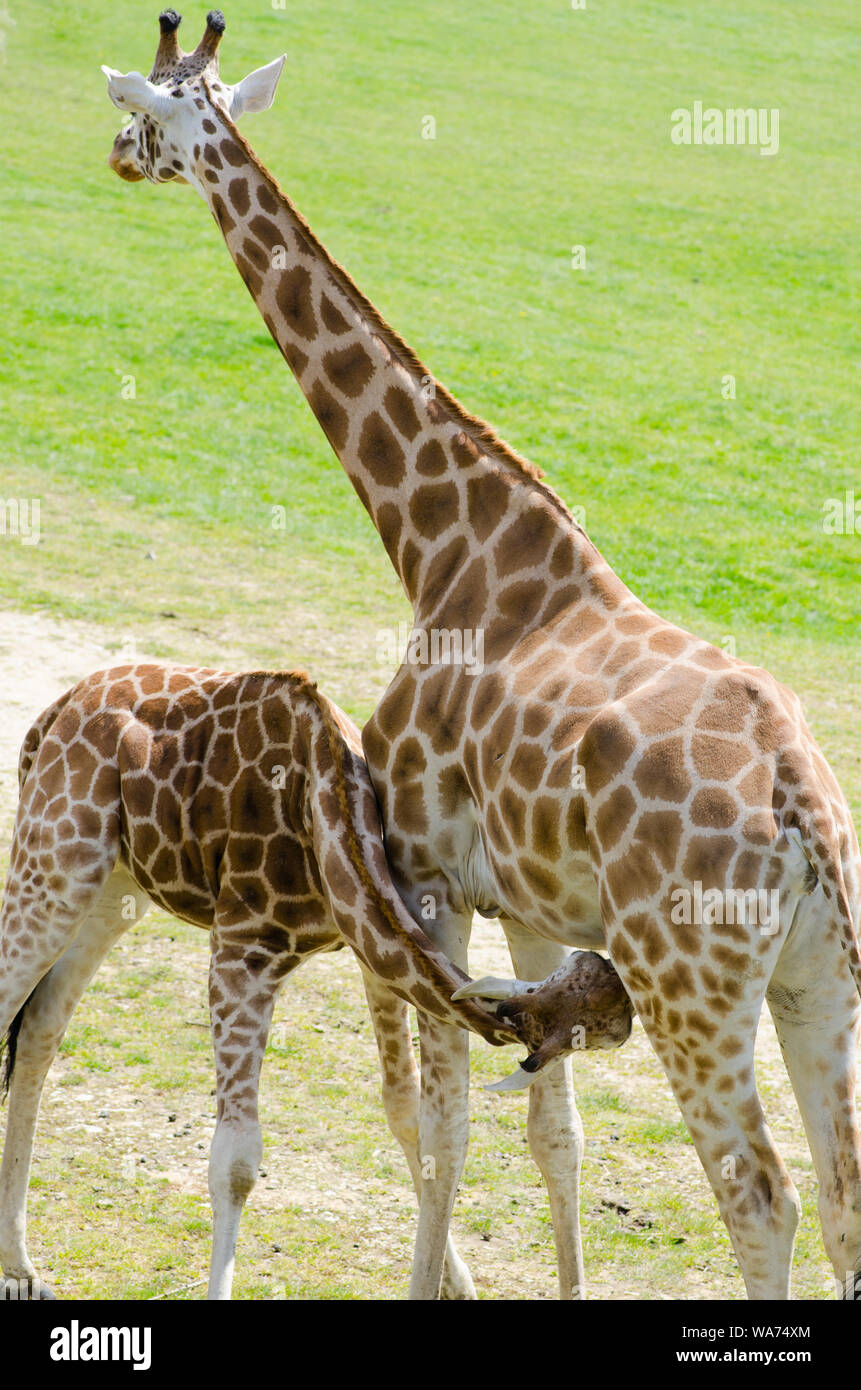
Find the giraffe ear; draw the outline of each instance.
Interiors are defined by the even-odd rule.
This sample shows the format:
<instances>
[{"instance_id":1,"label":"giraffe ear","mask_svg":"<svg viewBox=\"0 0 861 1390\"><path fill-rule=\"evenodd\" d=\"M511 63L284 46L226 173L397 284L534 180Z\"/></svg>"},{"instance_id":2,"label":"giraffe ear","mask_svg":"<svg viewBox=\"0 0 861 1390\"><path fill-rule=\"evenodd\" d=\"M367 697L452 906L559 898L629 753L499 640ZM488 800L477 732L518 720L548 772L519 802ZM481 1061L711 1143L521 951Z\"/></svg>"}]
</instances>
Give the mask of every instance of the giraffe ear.
<instances>
[{"instance_id":1,"label":"giraffe ear","mask_svg":"<svg viewBox=\"0 0 861 1390\"><path fill-rule=\"evenodd\" d=\"M162 122L171 108L171 100L152 83L135 70L125 75L102 64L101 69L108 79L108 93L111 100L119 110L130 113L144 113Z\"/></svg>"},{"instance_id":2,"label":"giraffe ear","mask_svg":"<svg viewBox=\"0 0 861 1390\"><path fill-rule=\"evenodd\" d=\"M496 1003L537 988L536 984L511 978L485 976L464 985L451 996L456 1001L468 998L477 998L488 1011L494 1013Z\"/></svg>"},{"instance_id":3,"label":"giraffe ear","mask_svg":"<svg viewBox=\"0 0 861 1390\"><path fill-rule=\"evenodd\" d=\"M269 108L273 102L278 82L287 56L283 55L277 60L252 72L236 85L233 89L230 112L231 118L236 121L247 112L261 112Z\"/></svg>"}]
</instances>

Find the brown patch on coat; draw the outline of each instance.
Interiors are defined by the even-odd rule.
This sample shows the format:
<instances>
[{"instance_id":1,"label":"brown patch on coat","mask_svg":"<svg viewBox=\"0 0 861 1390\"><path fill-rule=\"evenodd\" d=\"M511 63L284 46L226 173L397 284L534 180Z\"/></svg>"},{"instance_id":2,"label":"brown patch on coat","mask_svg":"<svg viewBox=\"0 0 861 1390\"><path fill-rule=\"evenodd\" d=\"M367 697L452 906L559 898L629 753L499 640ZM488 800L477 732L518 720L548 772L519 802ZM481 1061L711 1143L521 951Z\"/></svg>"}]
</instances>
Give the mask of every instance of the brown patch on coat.
<instances>
[{"instance_id":1,"label":"brown patch on coat","mask_svg":"<svg viewBox=\"0 0 861 1390\"><path fill-rule=\"evenodd\" d=\"M303 266L297 265L282 272L276 295L276 302L289 328L300 337L310 341L316 337L318 329L314 313L310 272Z\"/></svg>"},{"instance_id":2,"label":"brown patch on coat","mask_svg":"<svg viewBox=\"0 0 861 1390\"><path fill-rule=\"evenodd\" d=\"M642 795L649 799L679 803L686 801L691 789L691 782L685 766L683 740L680 736L664 739L648 747L642 755L634 774L634 779Z\"/></svg>"},{"instance_id":3,"label":"brown patch on coat","mask_svg":"<svg viewBox=\"0 0 861 1390\"><path fill-rule=\"evenodd\" d=\"M357 450L360 461L378 485L394 488L404 480L406 470L404 452L391 429L378 412L374 411L364 421Z\"/></svg>"},{"instance_id":4,"label":"brown patch on coat","mask_svg":"<svg viewBox=\"0 0 861 1390\"><path fill-rule=\"evenodd\" d=\"M318 378L306 395L312 410L322 427L334 450L338 453L344 448L349 432L349 417L346 410L332 395L325 385Z\"/></svg>"},{"instance_id":5,"label":"brown patch on coat","mask_svg":"<svg viewBox=\"0 0 861 1390\"><path fill-rule=\"evenodd\" d=\"M411 441L415 438L421 427L411 395L403 388L393 384L387 391L383 400L383 404L390 418L402 435Z\"/></svg>"},{"instance_id":6,"label":"brown patch on coat","mask_svg":"<svg viewBox=\"0 0 861 1390\"><path fill-rule=\"evenodd\" d=\"M345 347L328 352L323 359L323 367L333 385L345 395L354 399L363 393L374 373L374 364L370 356L361 343L355 342Z\"/></svg>"},{"instance_id":7,"label":"brown patch on coat","mask_svg":"<svg viewBox=\"0 0 861 1390\"><path fill-rule=\"evenodd\" d=\"M460 508L460 500L458 490L453 481L421 485L414 491L409 504L410 517L417 532L426 539L435 540L457 521Z\"/></svg>"},{"instance_id":8,"label":"brown patch on coat","mask_svg":"<svg viewBox=\"0 0 861 1390\"><path fill-rule=\"evenodd\" d=\"M352 328L349 322L329 297L323 292L320 303L320 314L325 327L336 336L341 336Z\"/></svg>"}]
</instances>

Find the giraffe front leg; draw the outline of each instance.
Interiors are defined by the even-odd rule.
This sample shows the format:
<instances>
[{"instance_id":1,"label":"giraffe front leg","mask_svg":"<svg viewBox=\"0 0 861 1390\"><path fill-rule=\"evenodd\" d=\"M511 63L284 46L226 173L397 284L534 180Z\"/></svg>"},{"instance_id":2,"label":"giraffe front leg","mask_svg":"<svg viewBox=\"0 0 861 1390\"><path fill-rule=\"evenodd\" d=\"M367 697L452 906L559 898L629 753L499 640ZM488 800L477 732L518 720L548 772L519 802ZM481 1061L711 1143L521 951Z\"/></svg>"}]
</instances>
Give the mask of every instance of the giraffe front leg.
<instances>
[{"instance_id":1,"label":"giraffe front leg","mask_svg":"<svg viewBox=\"0 0 861 1390\"><path fill-rule=\"evenodd\" d=\"M213 1218L213 1238L208 1296L212 1300L231 1299L237 1238L243 1207L256 1181L262 1156L262 1137L258 1115L259 1077L280 978L272 966L260 973L259 956L249 951L249 943L234 932L228 940L215 927L213 931L213 950L210 966L210 1010L216 1068L217 1120L210 1153L209 1187Z\"/></svg>"},{"instance_id":2,"label":"giraffe front leg","mask_svg":"<svg viewBox=\"0 0 861 1390\"><path fill-rule=\"evenodd\" d=\"M469 1034L419 1013L422 1088L419 1133L419 1217L410 1294L412 1300L434 1300L440 1297L443 1268L453 1207L466 1156L468 1140ZM471 1278L468 1287L459 1297L475 1298ZM458 1275L462 1278L466 1268L458 1260Z\"/></svg>"},{"instance_id":3,"label":"giraffe front leg","mask_svg":"<svg viewBox=\"0 0 861 1390\"><path fill-rule=\"evenodd\" d=\"M390 989L363 968L364 985L378 1048L382 1077L382 1097L390 1129L404 1152L419 1200L422 1187L422 1165L419 1150L420 1079L411 1036L408 1005L392 993ZM469 1270L455 1248L451 1235L447 1233L440 1297L447 1300L475 1299L475 1290Z\"/></svg>"},{"instance_id":4,"label":"giraffe front leg","mask_svg":"<svg viewBox=\"0 0 861 1390\"><path fill-rule=\"evenodd\" d=\"M560 1300L585 1299L585 1279L580 1224L580 1182L584 1143L583 1128L574 1097L570 1059L566 1058L563 1064L539 1075L530 1086L527 1132L530 1150L547 1186L556 1251ZM516 974L520 979L541 980L554 972L568 956L567 950L535 936L510 920L504 919L502 923L508 942Z\"/></svg>"},{"instance_id":5,"label":"giraffe front leg","mask_svg":"<svg viewBox=\"0 0 861 1390\"><path fill-rule=\"evenodd\" d=\"M449 1280L443 1280L452 1211L467 1152L469 1120L469 1032L442 1023L419 1011L418 1018L421 1060L421 1095L419 1125L419 1217L409 1297L413 1300L436 1300L442 1296L471 1299L476 1297L469 1271L454 1251ZM429 935L452 962L465 969L472 922L471 914L452 908L447 901L447 888L442 887L437 896L438 920L424 924Z\"/></svg>"}]
</instances>

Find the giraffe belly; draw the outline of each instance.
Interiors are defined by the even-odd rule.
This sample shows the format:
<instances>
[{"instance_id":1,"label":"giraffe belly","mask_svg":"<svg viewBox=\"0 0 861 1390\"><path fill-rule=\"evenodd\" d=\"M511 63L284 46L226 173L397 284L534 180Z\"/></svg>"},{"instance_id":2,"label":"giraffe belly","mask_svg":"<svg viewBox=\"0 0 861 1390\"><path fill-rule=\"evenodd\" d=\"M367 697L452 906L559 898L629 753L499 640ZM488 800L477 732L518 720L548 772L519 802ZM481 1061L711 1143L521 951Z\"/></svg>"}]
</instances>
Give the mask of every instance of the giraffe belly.
<instances>
[{"instance_id":1,"label":"giraffe belly","mask_svg":"<svg viewBox=\"0 0 861 1390\"><path fill-rule=\"evenodd\" d=\"M136 856L134 833L123 847L122 859L130 874L139 887L143 889L157 907L185 921L208 930L212 927L215 913L215 899L208 887L198 875L191 881L177 866L176 858L171 862L169 873L157 865L155 871Z\"/></svg>"},{"instance_id":2,"label":"giraffe belly","mask_svg":"<svg viewBox=\"0 0 861 1390\"><path fill-rule=\"evenodd\" d=\"M505 876L508 891L500 889L501 906L507 915L541 936L567 946L580 949L601 949L605 943L605 934L599 904L597 887L589 859L584 856L582 860L569 862L561 873L558 865L547 866L546 871L561 883L561 893L549 900L539 896L535 886L542 880L533 872L526 875L510 870Z\"/></svg>"},{"instance_id":3,"label":"giraffe belly","mask_svg":"<svg viewBox=\"0 0 861 1390\"><path fill-rule=\"evenodd\" d=\"M585 828L586 808L582 792L570 789L572 752L566 752L566 789L544 788L531 797L522 795L515 779L503 777L482 810L480 834L487 884L506 914L537 934L568 946L587 949L604 945L604 928Z\"/></svg>"},{"instance_id":4,"label":"giraffe belly","mask_svg":"<svg viewBox=\"0 0 861 1390\"><path fill-rule=\"evenodd\" d=\"M545 938L573 948L594 949L604 946L604 931L594 874L587 852L571 852L560 862L535 857L510 859L488 847L486 836L476 828L472 849L462 878L477 909L484 913L496 910Z\"/></svg>"}]
</instances>

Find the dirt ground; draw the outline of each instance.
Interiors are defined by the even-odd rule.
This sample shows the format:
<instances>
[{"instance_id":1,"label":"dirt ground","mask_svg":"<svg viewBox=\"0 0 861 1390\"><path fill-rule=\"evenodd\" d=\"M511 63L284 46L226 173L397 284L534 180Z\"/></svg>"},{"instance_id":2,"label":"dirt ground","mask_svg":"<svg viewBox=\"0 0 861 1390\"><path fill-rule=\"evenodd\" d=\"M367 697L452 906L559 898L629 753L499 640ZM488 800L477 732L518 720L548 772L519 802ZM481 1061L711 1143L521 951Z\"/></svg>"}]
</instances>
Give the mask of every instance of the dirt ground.
<instances>
[{"instance_id":1,"label":"dirt ground","mask_svg":"<svg viewBox=\"0 0 861 1390\"><path fill-rule=\"evenodd\" d=\"M114 641L91 625L39 615L0 612L0 857L8 853L17 797L17 750L32 718L67 687L91 671L123 659ZM151 1133L148 1098L126 1083L122 1073L98 1074L82 1088L64 1088L55 1083L65 1064L59 1058L47 1087L40 1132L48 1136L79 1129L82 1143L104 1131L110 1114L111 1144L120 1152L137 1150L144 1134ZM267 1177L259 1184L252 1201L268 1205L289 1199L326 1221L360 1208L365 1199L353 1176L346 1184L337 1163L318 1150L312 1157L292 1156L289 1179L280 1168L277 1155L269 1157ZM458 1238L476 1276L499 1298L554 1298L554 1277L545 1257L495 1242L493 1249L468 1229ZM770 1020L765 1014L758 1041L758 1071L773 1133L799 1187L810 1189L809 1156ZM672 1093L638 1024L629 1045L613 1055L612 1083L618 1094L670 1123L679 1119ZM153 1169L167 1175L178 1188L206 1198L206 1157L214 1120L206 1110L207 1098L200 1096L200 1114L184 1136L173 1135L168 1155L155 1153ZM657 1159L646 1164L645 1179L667 1182L703 1209L714 1202L691 1146L674 1153L672 1170ZM477 920L470 965L472 975L512 973L498 924ZM737 1272L725 1256L702 1276L689 1278L683 1296L691 1298L743 1297ZM189 996L205 1020L205 941L197 951L185 949ZM638 1177L628 1164L619 1169L610 1164L599 1172L596 1202L611 1206L619 1196L620 1170L630 1186ZM358 989L357 976L347 951L320 960L315 966L348 989ZM399 1259L402 1255L412 1195L407 1183L400 1179L390 1197L401 1212L391 1229L398 1229ZM138 930L119 947L103 968L108 972L147 952L146 938ZM625 1293L596 1281L590 1287L592 1297L625 1297ZM593 1157L601 1164L608 1147L605 1135L591 1139ZM656 1291L635 1293L635 1297L673 1297ZM384 1226L379 1237L383 1255L388 1254ZM90 1112L82 1122L79 1107L85 1101ZM533 1203L544 1200L538 1188Z\"/></svg>"}]
</instances>

